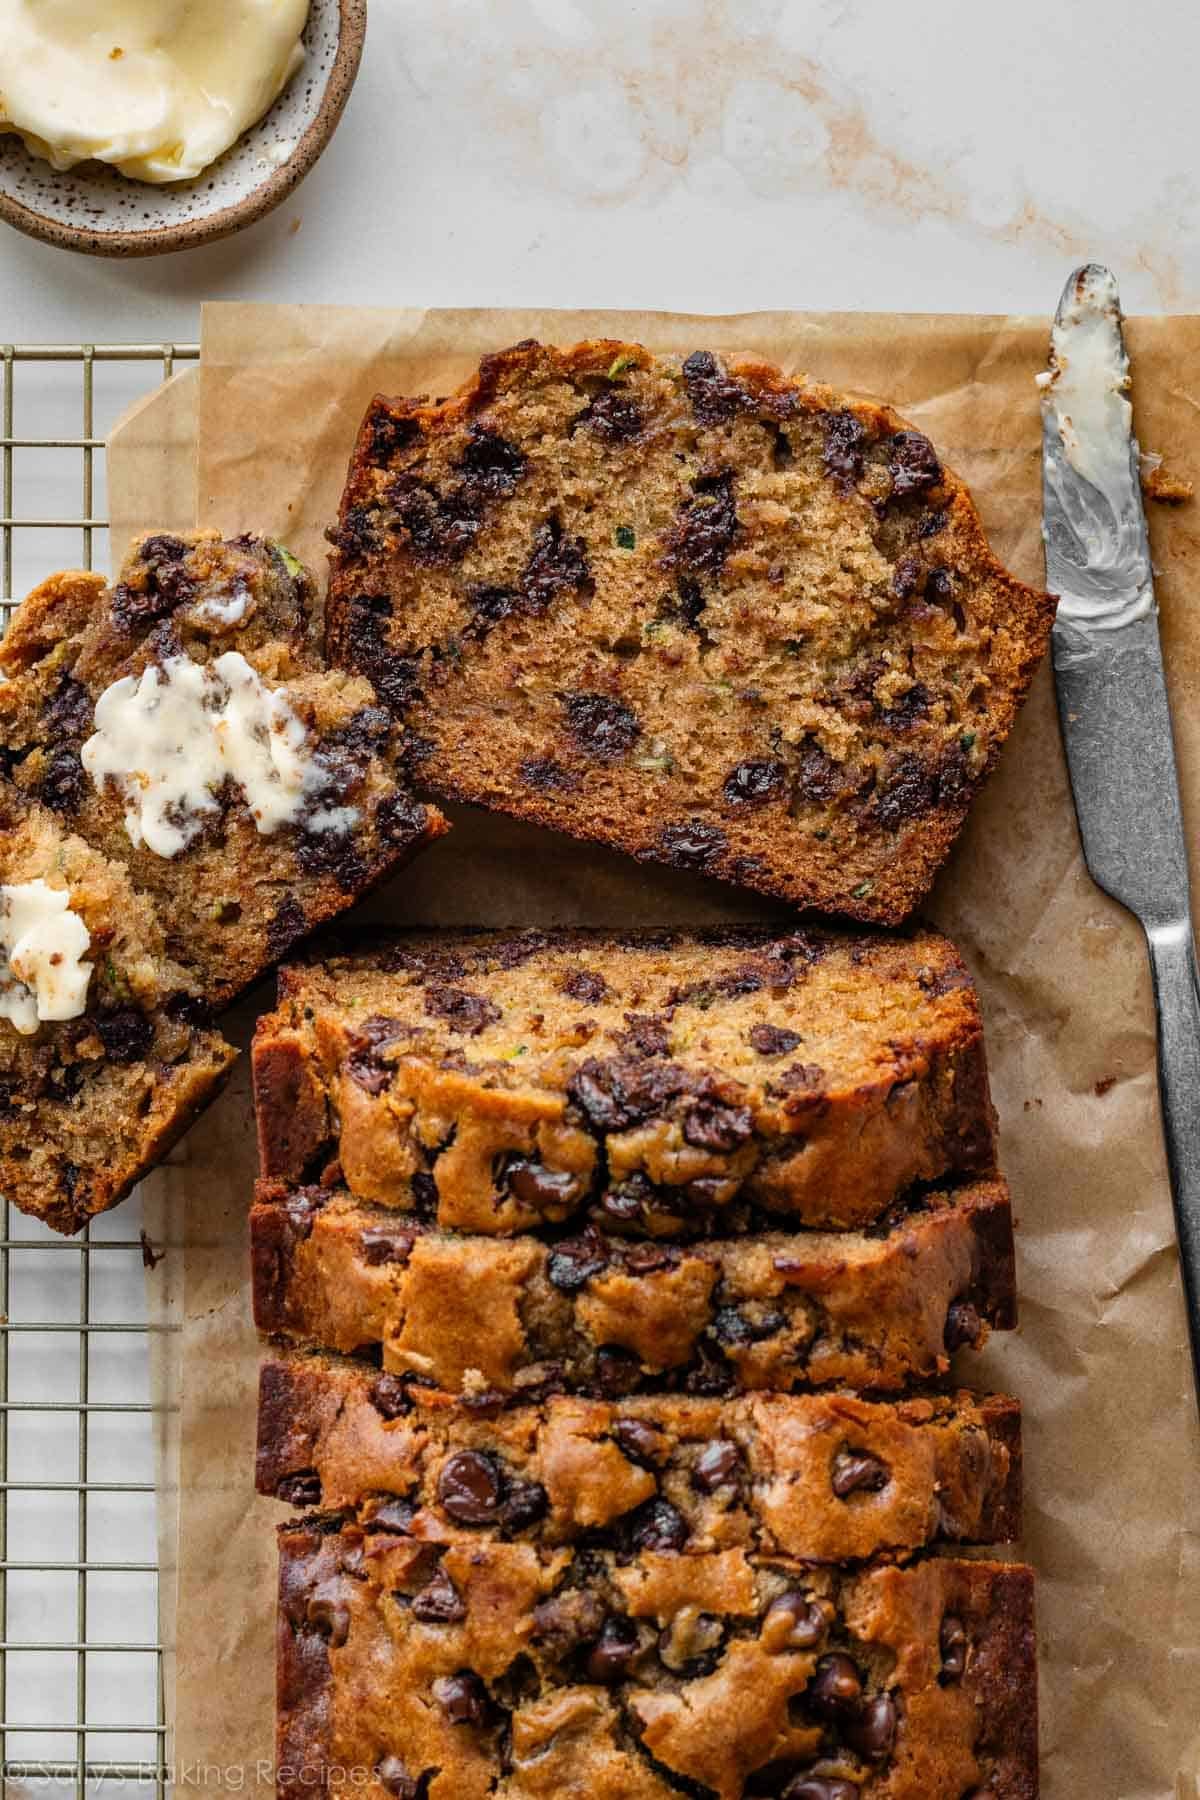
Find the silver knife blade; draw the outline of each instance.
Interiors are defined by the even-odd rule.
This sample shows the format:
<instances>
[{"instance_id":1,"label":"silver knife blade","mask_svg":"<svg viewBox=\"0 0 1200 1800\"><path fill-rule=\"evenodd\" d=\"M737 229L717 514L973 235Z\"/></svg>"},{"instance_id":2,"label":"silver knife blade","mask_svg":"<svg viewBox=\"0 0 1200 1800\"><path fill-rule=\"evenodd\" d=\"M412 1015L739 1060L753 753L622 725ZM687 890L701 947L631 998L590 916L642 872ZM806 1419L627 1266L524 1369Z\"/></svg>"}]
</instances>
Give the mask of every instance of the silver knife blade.
<instances>
[{"instance_id":1,"label":"silver knife blade","mask_svg":"<svg viewBox=\"0 0 1200 1800\"><path fill-rule=\"evenodd\" d=\"M1049 371L1042 377L1044 526L1048 587L1061 596L1052 642L1060 720L1085 858L1095 882L1141 919L1150 953L1159 1031L1159 1087L1197 1390L1200 1396L1200 984L1191 921L1187 857L1170 712L1160 644L1149 541L1140 487L1140 452L1133 434L1130 375L1115 279L1106 268L1090 263L1075 271L1064 290L1053 325Z\"/></svg>"},{"instance_id":2,"label":"silver knife blade","mask_svg":"<svg viewBox=\"0 0 1200 1800\"><path fill-rule=\"evenodd\" d=\"M1107 269L1091 263L1075 271L1064 288L1052 331L1050 369L1042 378L1044 531L1048 588L1060 596L1052 643L1061 723L1086 861L1096 883L1137 914L1147 928L1189 917L1188 873L1171 723L1161 654L1149 541L1140 487L1140 452L1132 430L1131 384L1115 279Z\"/></svg>"}]
</instances>

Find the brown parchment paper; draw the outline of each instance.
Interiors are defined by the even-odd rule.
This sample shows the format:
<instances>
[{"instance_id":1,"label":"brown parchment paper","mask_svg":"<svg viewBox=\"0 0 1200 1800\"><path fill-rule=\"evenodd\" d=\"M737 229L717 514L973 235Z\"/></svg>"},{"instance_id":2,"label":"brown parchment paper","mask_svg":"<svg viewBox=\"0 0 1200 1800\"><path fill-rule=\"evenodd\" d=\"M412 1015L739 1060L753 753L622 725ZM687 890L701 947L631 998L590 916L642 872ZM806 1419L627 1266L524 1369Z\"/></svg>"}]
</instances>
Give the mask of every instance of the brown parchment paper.
<instances>
[{"instance_id":1,"label":"brown parchment paper","mask_svg":"<svg viewBox=\"0 0 1200 1800\"><path fill-rule=\"evenodd\" d=\"M927 909L961 944L982 987L1004 1160L1020 1214L1021 1331L995 1339L969 1376L1019 1393L1026 1411L1027 1551L1039 1570L1044 1792L1051 1800L1200 1800L1200 1451L1157 1110L1150 987L1138 929L1091 885L1081 860L1046 672ZM767 314L703 320L668 315L222 307L206 312L199 392L198 516L202 523L275 532L319 566L359 415L374 390L446 393L484 352L533 334L562 342L593 334L633 337L656 348L747 350L844 387L887 397L927 429L973 486L997 551L1023 576L1040 579L1039 425L1032 378L1044 358L1048 321L1014 318ZM186 1163L173 1172L184 1261L178 1571L176 1776L190 1785L249 1785L269 1779L272 1727L273 1529L281 1510L251 1492L257 1348L249 1324L244 1226L254 1166L245 1070L190 1137ZM757 904L732 890L640 867L503 820L460 814L457 830L372 901L371 913L400 922L525 924L687 921L753 915ZM1200 509L1187 507L1151 517L1188 816L1200 820L1200 628L1192 592ZM1140 437L1183 473L1200 472L1200 318L1131 321ZM134 523L157 524L153 481L125 493Z\"/></svg>"}]
</instances>

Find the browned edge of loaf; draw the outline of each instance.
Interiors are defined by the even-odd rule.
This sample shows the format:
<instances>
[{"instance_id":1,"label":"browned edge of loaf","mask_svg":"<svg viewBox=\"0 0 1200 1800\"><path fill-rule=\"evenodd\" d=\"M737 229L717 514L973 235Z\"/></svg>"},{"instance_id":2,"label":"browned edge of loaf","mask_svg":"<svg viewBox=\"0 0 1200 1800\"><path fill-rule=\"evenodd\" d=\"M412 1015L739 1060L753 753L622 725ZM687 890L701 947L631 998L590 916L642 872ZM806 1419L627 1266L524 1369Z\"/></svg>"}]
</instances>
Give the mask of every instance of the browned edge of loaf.
<instances>
[{"instance_id":1,"label":"browned edge of loaf","mask_svg":"<svg viewBox=\"0 0 1200 1800\"><path fill-rule=\"evenodd\" d=\"M842 895L836 909L840 916L880 925L900 925L922 903L963 825L976 796L992 772L1047 649L1058 597L1021 581L1006 569L992 551L968 486L939 456L947 505L969 551L1007 591L1021 622L1021 653L1012 668L998 728L986 762L956 797L924 821L923 836L907 853L907 868L894 870L892 882L877 881L867 896ZM431 402L425 397L374 395L355 437L339 512L339 524L344 525L360 471L373 466L373 435L378 411L418 421L423 433L453 431L486 406L501 386L548 347L531 338L486 356L454 395ZM868 429L885 435L917 429L887 402L839 394L828 385L792 379L773 364L752 357L726 358L730 370L769 396L805 393L818 405L832 401L855 414ZM586 373L642 346L620 340L595 338L555 351L566 374ZM533 793L518 807L508 804L502 809L547 829L589 842L597 837ZM329 662L339 660L337 597L340 551L330 554L330 601L327 613ZM668 853L644 845L630 834L614 831L608 841L643 861L673 862ZM750 869L734 877L715 870L719 878L779 898L781 887ZM486 797L446 786L436 791L443 800L488 805ZM694 872L694 864L681 861L678 865Z\"/></svg>"},{"instance_id":2,"label":"browned edge of loaf","mask_svg":"<svg viewBox=\"0 0 1200 1800\"><path fill-rule=\"evenodd\" d=\"M224 1051L222 1063L203 1078L188 1064L179 1065L179 1072L191 1078L187 1101L156 1121L154 1128L140 1132L135 1143L126 1146L127 1156L110 1164L106 1179L92 1183L89 1190L90 1204L81 1207L68 1199L44 1209L24 1206L11 1188L10 1195L14 1203L56 1231L69 1236L78 1233L92 1218L112 1209L130 1195L138 1183L159 1166L194 1123L224 1089L240 1053L211 1032L213 1054L219 1047Z\"/></svg>"},{"instance_id":3,"label":"browned edge of loaf","mask_svg":"<svg viewBox=\"0 0 1200 1800\"><path fill-rule=\"evenodd\" d=\"M974 1750L991 1763L990 1779L979 1793L1000 1800L1039 1800L1037 1656L1034 1570L1024 1564L937 1558L956 1593L952 1601L982 1626L965 1679L977 1707L978 1728ZM276 1702L277 1800L322 1800L341 1785L341 1772L332 1768L333 1676L328 1639L318 1631L296 1632L289 1623L292 1598L336 1577L339 1565L338 1520L311 1518L294 1520L278 1527L279 1575L276 1639ZM971 1800L945 1793L923 1796L921 1800Z\"/></svg>"},{"instance_id":4,"label":"browned edge of loaf","mask_svg":"<svg viewBox=\"0 0 1200 1800\"><path fill-rule=\"evenodd\" d=\"M351 1360L322 1356L295 1355L265 1360L260 1367L256 1453L256 1489L267 1498L280 1498L280 1487L294 1477L323 1471L333 1429L365 1440L378 1438L381 1417L371 1400L376 1371ZM1006 1453L1004 1481L989 1488L976 1530L960 1541L975 1544L1013 1544L1021 1535L1023 1492L1022 1429L1020 1401L1004 1394L975 1394L962 1390L954 1399L976 1409L991 1446ZM420 1390L412 1414L394 1421L394 1479L402 1485L411 1473L414 1436L437 1426L439 1412L449 1425L470 1420L456 1397ZM804 1413L812 1407L837 1409L836 1394L811 1395L731 1396L726 1404L740 1411L756 1398L766 1400L772 1414ZM643 1394L623 1401L575 1403L598 1415L641 1417L654 1412L656 1396ZM873 1398L867 1402L881 1421L889 1421L904 1402ZM687 1411L687 1397L661 1396L663 1412ZM356 1506L371 1497L365 1490L357 1497ZM295 1506L297 1497L284 1494L284 1503ZM697 1402L707 1409L713 1402Z\"/></svg>"},{"instance_id":5,"label":"browned edge of loaf","mask_svg":"<svg viewBox=\"0 0 1200 1800\"><path fill-rule=\"evenodd\" d=\"M261 1016L255 1029L251 1062L260 1176L296 1183L320 1178L320 1163L336 1151L337 1130L323 1074L278 1012ZM923 1080L927 1092L939 1095L944 1084L938 1078L949 1068L948 1096L938 1101L937 1129L944 1148L946 1177L988 1174L996 1169L996 1115L991 1095L983 1024L976 985L956 946L948 939L940 938L953 961L971 1012L956 1035L930 1047L930 1066ZM307 955L310 962L333 952L372 956L422 934L416 929L402 934L378 930L324 935ZM718 929L697 933L647 931L644 936L655 943L712 943L714 947L768 945L784 928L765 926ZM540 933L549 949L583 947L599 950L610 944L636 948L640 932L614 933L597 927ZM281 1009L303 976L286 963L278 971L278 1004ZM871 1086L830 1096L850 1103L878 1098ZM458 928L444 936L447 944L483 935L479 928ZM921 928L918 920L896 936L902 942Z\"/></svg>"}]
</instances>

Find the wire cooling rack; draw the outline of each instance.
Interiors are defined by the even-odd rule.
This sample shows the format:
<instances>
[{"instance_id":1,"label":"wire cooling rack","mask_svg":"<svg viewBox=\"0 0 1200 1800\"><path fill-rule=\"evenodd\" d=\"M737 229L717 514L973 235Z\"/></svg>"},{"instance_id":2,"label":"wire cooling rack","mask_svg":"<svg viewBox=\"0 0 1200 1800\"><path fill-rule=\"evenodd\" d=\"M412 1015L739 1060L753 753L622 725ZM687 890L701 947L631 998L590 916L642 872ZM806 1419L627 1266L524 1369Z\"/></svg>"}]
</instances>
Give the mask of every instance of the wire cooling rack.
<instances>
[{"instance_id":1,"label":"wire cooling rack","mask_svg":"<svg viewBox=\"0 0 1200 1800\"><path fill-rule=\"evenodd\" d=\"M154 1259L136 1196L70 1241L48 1231L4 1201L0 1251L0 1778L6 1800L58 1795L165 1794L167 1782L163 1650L159 1629L155 1448L146 1265ZM0 346L0 629L6 627L16 598L52 569L107 561L105 433L129 404L200 353L195 345Z\"/></svg>"}]
</instances>

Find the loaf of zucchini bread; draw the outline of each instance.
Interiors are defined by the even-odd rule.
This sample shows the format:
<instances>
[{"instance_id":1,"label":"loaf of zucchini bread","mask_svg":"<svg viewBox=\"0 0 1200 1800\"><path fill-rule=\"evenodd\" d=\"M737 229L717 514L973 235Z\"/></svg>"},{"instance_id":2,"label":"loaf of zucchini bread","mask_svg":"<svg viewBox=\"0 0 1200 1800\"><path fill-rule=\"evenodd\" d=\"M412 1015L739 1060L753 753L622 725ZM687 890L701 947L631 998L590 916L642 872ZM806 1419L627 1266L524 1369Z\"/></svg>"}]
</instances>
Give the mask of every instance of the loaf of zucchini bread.
<instances>
[{"instance_id":1,"label":"loaf of zucchini bread","mask_svg":"<svg viewBox=\"0 0 1200 1800\"><path fill-rule=\"evenodd\" d=\"M259 1022L253 1056L262 1175L291 1183L343 1184L357 1198L425 1218L445 1229L498 1236L592 1218L604 1228L673 1237L743 1229L767 1216L811 1226L868 1226L913 1185L991 1172L994 1162L993 1123L977 994L954 946L928 929L899 936L733 928L694 935L579 932L396 937L282 971L277 1011Z\"/></svg>"},{"instance_id":2,"label":"loaf of zucchini bread","mask_svg":"<svg viewBox=\"0 0 1200 1800\"><path fill-rule=\"evenodd\" d=\"M756 1394L727 1400L653 1395L604 1402L557 1395L500 1412L481 1395L465 1404L347 1360L311 1355L265 1362L260 1375L257 1489L291 1503L357 1515L363 1523L432 1541L473 1540L482 1534L548 1546L585 1540L621 1552L651 1548L699 1553L740 1546L755 1554L785 1554L809 1562L841 1562L912 1553L940 1541L1005 1543L1019 1536L1021 1503L1020 1413L1015 1400L967 1394L869 1402L843 1393L798 1395Z\"/></svg>"},{"instance_id":3,"label":"loaf of zucchini bread","mask_svg":"<svg viewBox=\"0 0 1200 1800\"><path fill-rule=\"evenodd\" d=\"M328 635L332 658L365 675L413 733L420 781L438 796L476 803L646 858L723 877L801 905L896 924L921 901L1003 743L1047 643L1054 602L1008 575L991 553L970 494L927 438L886 407L846 398L757 362L655 355L636 345L600 341L562 351L529 342L487 359L459 395L444 401L375 399L357 438L333 543Z\"/></svg>"},{"instance_id":4,"label":"loaf of zucchini bread","mask_svg":"<svg viewBox=\"0 0 1200 1800\"><path fill-rule=\"evenodd\" d=\"M84 572L54 576L28 596L0 644L0 803L7 822L0 869L0 1190L18 1206L67 1231L116 1201L164 1153L214 1088L234 1054L211 1027L211 1017L317 924L339 912L445 826L439 812L413 799L403 781L403 731L364 679L324 667L314 579L277 544L205 533L142 538L112 587Z\"/></svg>"},{"instance_id":5,"label":"loaf of zucchini bread","mask_svg":"<svg viewBox=\"0 0 1200 1800\"><path fill-rule=\"evenodd\" d=\"M505 1239L449 1234L407 1214L357 1201L344 1192L261 1183L251 1217L253 1304L259 1330L286 1343L381 1358L383 1370L468 1395L527 1397L560 1390L617 1396L653 1387L702 1394L840 1386L891 1392L945 1374L954 1350L980 1347L990 1329L1011 1329L1016 1319L1012 1218L1007 1187L996 1179L908 1196L867 1232L774 1231L722 1239L647 1241L589 1227L577 1235Z\"/></svg>"},{"instance_id":6,"label":"loaf of zucchini bread","mask_svg":"<svg viewBox=\"0 0 1200 1800\"><path fill-rule=\"evenodd\" d=\"M279 1615L277 1780L280 1800L322 1799L351 1787L374 1800L583 1800L676 1800L680 1793L713 1800L1037 1800L1036 1687L1031 1571L1019 1565L949 1560L828 1568L732 1548L694 1556L651 1545L629 1554L481 1540L432 1544L386 1527L314 1517L282 1529Z\"/></svg>"}]
</instances>

